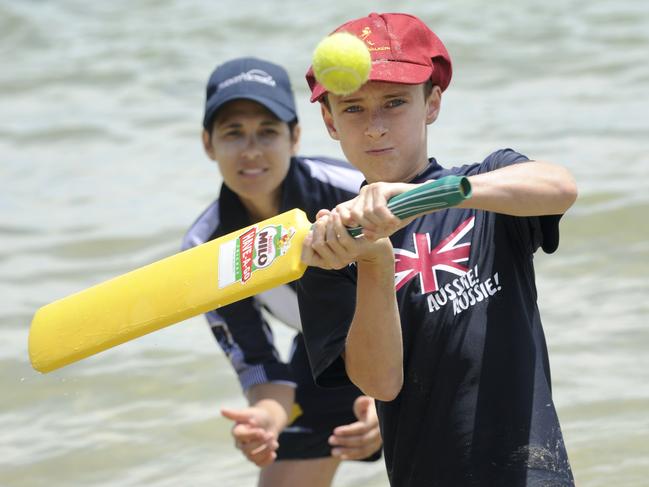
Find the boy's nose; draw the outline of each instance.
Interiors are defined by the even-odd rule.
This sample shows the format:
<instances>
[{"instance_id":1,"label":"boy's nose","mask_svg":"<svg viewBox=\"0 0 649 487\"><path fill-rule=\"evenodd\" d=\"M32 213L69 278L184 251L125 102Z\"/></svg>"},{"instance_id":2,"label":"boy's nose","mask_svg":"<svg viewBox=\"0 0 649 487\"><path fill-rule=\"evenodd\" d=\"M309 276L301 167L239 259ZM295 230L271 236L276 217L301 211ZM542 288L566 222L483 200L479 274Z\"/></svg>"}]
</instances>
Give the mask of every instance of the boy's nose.
<instances>
[{"instance_id":1,"label":"boy's nose","mask_svg":"<svg viewBox=\"0 0 649 487\"><path fill-rule=\"evenodd\" d=\"M388 130L380 113L375 112L375 113L370 114L366 130L366 135L372 138L379 138L385 134Z\"/></svg>"}]
</instances>

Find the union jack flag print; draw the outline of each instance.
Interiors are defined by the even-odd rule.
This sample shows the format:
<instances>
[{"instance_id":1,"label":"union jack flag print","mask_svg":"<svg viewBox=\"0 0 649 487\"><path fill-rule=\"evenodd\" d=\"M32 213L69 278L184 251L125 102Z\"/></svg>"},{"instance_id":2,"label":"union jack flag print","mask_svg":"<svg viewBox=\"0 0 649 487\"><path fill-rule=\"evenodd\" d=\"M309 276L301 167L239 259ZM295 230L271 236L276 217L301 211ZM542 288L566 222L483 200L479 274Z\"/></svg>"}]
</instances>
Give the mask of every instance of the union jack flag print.
<instances>
[{"instance_id":1,"label":"union jack flag print","mask_svg":"<svg viewBox=\"0 0 649 487\"><path fill-rule=\"evenodd\" d=\"M395 258L395 286L397 291L411 279L418 275L422 294L430 293L439 290L437 274L440 271L446 271L460 276L468 272L469 268L464 264L468 263L471 243L458 243L474 226L475 217L470 217L459 225L457 229L439 243L435 248L431 249L430 234L426 233L421 234L413 233L414 252L398 248L394 248Z\"/></svg>"}]
</instances>

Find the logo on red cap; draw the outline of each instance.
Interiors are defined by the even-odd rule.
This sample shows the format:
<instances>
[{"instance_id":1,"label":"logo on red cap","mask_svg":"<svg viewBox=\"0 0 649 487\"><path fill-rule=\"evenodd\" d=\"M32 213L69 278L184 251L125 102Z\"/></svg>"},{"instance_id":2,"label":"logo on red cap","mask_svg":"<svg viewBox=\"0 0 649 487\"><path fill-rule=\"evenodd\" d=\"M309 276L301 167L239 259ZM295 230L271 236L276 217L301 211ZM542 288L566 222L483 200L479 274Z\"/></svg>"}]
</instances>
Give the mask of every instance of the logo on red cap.
<instances>
[{"instance_id":1,"label":"logo on red cap","mask_svg":"<svg viewBox=\"0 0 649 487\"><path fill-rule=\"evenodd\" d=\"M373 42L368 39L368 38L371 34L371 29L368 27L364 27L361 33L360 39L364 41L368 46L373 46L374 44Z\"/></svg>"},{"instance_id":2,"label":"logo on red cap","mask_svg":"<svg viewBox=\"0 0 649 487\"><path fill-rule=\"evenodd\" d=\"M376 51L388 51L391 49L388 45L376 47L374 42L369 39L372 34L372 30L367 26L362 29L361 34L359 38L364 41L368 48L369 52Z\"/></svg>"}]
</instances>

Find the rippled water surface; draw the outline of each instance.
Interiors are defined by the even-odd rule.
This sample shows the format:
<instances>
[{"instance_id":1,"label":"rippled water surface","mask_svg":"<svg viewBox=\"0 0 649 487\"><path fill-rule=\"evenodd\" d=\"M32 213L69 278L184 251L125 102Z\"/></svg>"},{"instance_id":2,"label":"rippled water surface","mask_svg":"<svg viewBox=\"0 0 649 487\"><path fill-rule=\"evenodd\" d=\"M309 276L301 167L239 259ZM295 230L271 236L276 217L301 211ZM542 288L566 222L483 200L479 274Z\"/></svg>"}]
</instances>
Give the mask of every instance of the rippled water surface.
<instances>
[{"instance_id":1,"label":"rippled water surface","mask_svg":"<svg viewBox=\"0 0 649 487\"><path fill-rule=\"evenodd\" d=\"M342 21L367 14L365 1L283 2L172 1L54 2L0 0L0 391L0 486L254 486L256 471L232 449L228 423L218 416L218 407L243 405L236 380L200 317L168 328L45 376L31 370L25 343L32 313L42 304L176 252L183 232L216 193L220 181L216 168L204 157L199 138L204 84L214 65L231 57L252 54L285 64L295 84L303 128L302 153L340 155L337 145L326 136L316 107L309 105L303 75L316 42ZM555 397L575 474L580 486L642 486L649 476L649 221L649 67L649 9L646 2L631 0L521 2L464 0L456 2L374 2L377 11L403 10L418 14L444 39L454 60L454 82L445 95L441 117L429 132L430 152L446 165L479 160L497 148L510 146L532 157L559 161L577 176L581 197L562 222L562 244L557 254L537 257L540 303L550 349ZM387 486L381 466L346 465L336 478L339 486ZM278 326L279 340L287 344L289 332Z\"/></svg>"}]
</instances>

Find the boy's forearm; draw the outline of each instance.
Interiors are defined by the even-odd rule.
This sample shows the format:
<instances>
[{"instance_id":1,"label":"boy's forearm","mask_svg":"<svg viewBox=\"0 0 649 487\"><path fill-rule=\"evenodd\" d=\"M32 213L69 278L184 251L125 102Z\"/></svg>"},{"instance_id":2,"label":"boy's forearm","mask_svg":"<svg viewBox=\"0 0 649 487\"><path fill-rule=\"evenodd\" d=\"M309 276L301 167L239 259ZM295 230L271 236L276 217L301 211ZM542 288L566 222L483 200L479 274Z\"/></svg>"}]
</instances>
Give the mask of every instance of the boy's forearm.
<instances>
[{"instance_id":1,"label":"boy's forearm","mask_svg":"<svg viewBox=\"0 0 649 487\"><path fill-rule=\"evenodd\" d=\"M577 195L577 189L574 179L568 170L561 166L552 163L540 161L531 161L526 163L516 164L485 173L469 177L472 187L472 197L459 205L458 207L473 208L516 216L534 216L563 214L575 202Z\"/></svg>"},{"instance_id":2,"label":"boy's forearm","mask_svg":"<svg viewBox=\"0 0 649 487\"><path fill-rule=\"evenodd\" d=\"M389 250L373 261L358 260L358 275L356 311L347 338L344 356L346 369L351 380L367 395L385 401L393 400L401 389L403 381L403 352L400 320L394 287L394 258L390 244Z\"/></svg>"}]
</instances>

